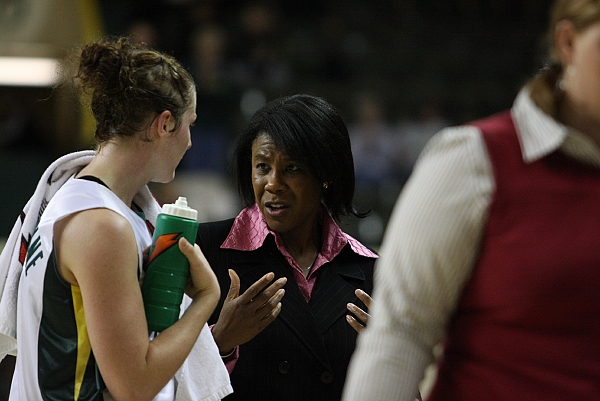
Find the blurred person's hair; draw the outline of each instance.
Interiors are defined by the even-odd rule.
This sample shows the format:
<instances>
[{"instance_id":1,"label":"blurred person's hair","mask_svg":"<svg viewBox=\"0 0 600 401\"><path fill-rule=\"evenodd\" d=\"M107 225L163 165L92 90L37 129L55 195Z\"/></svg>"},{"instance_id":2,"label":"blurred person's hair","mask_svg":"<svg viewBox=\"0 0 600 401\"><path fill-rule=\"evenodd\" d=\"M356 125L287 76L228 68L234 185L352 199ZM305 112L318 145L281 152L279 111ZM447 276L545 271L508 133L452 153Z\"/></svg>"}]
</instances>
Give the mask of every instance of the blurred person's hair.
<instances>
[{"instance_id":1,"label":"blurred person's hair","mask_svg":"<svg viewBox=\"0 0 600 401\"><path fill-rule=\"evenodd\" d=\"M550 18L548 30L546 34L546 42L548 46L548 57L545 67L527 83L531 92L531 98L546 114L556 117L557 109L557 101L561 91L558 87L558 82L560 81L563 69L556 47L555 38L555 32L558 24L562 21L568 20L572 23L577 31L581 32L600 20L600 1L596 0L555 0L550 13Z\"/></svg>"}]
</instances>

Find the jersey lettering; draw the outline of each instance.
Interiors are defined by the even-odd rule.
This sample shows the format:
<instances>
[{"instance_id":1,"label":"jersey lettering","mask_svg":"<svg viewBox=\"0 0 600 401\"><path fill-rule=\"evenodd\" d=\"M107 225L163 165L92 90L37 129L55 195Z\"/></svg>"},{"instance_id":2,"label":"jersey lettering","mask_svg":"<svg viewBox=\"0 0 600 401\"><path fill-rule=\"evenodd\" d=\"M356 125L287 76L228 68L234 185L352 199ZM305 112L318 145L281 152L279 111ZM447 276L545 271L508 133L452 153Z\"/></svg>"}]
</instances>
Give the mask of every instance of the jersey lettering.
<instances>
[{"instance_id":1,"label":"jersey lettering","mask_svg":"<svg viewBox=\"0 0 600 401\"><path fill-rule=\"evenodd\" d=\"M34 266L38 259L43 258L43 250L38 251L41 245L41 239L39 235L36 236L38 229L37 226L33 233L32 241L27 251L26 265L25 272L26 276L30 267Z\"/></svg>"}]
</instances>

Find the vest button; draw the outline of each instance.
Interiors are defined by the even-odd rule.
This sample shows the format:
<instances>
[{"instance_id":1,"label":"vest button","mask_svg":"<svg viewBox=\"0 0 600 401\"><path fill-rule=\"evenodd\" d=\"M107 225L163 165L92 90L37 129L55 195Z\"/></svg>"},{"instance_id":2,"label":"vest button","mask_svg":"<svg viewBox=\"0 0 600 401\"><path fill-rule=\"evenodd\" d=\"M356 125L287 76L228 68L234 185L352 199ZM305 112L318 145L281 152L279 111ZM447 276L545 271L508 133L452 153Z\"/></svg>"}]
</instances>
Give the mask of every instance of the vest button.
<instances>
[{"instance_id":1,"label":"vest button","mask_svg":"<svg viewBox=\"0 0 600 401\"><path fill-rule=\"evenodd\" d=\"M332 372L326 371L322 373L320 378L322 383L327 384L331 383L333 380L333 374L331 373Z\"/></svg>"},{"instance_id":2,"label":"vest button","mask_svg":"<svg viewBox=\"0 0 600 401\"><path fill-rule=\"evenodd\" d=\"M290 368L290 365L288 361L283 361L279 364L278 369L279 373L284 374L284 375L288 373Z\"/></svg>"}]
</instances>

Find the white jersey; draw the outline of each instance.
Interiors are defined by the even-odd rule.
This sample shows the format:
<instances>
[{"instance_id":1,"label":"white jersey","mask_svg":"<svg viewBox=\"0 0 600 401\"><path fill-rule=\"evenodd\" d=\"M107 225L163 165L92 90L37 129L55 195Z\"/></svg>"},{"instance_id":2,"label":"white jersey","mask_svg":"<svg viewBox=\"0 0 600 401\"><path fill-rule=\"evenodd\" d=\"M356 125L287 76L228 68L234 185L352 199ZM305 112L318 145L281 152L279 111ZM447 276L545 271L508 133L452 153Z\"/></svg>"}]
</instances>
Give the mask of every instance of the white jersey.
<instances>
[{"instance_id":1,"label":"white jersey","mask_svg":"<svg viewBox=\"0 0 600 401\"><path fill-rule=\"evenodd\" d=\"M152 243L149 226L143 216L133 211L105 186L88 180L70 178L57 192L48 204L31 239L19 285L17 320L18 333L17 340L18 352L9 401L77 400L81 401L104 400L105 386L95 361L88 336L80 289L64 280L58 271L53 243L53 230L55 222L73 213L94 208L105 208L117 212L129 221L134 231L138 249L139 278L143 276L143 251ZM167 399L173 399L172 382Z\"/></svg>"}]
</instances>

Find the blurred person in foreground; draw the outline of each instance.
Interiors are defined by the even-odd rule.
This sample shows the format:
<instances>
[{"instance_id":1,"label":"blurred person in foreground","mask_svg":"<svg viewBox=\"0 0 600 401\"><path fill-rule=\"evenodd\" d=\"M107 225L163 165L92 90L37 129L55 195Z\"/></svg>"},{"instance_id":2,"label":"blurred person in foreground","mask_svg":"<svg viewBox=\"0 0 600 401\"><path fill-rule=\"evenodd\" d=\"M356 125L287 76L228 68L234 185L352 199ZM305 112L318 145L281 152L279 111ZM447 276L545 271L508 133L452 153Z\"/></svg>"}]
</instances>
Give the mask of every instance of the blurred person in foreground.
<instances>
[{"instance_id":1,"label":"blurred person in foreground","mask_svg":"<svg viewBox=\"0 0 600 401\"><path fill-rule=\"evenodd\" d=\"M195 84L190 74L172 57L131 42L126 38L109 38L86 44L74 56L74 69L84 100L89 101L96 121L96 150L71 153L60 158L47 169L11 233L0 259L0 270L3 278L0 317L0 351L13 350L15 337L17 356L10 396L10 401L63 400L168 400L217 400L231 392L228 375L206 323L220 296L217 280L198 247L180 238L178 246L190 262L190 276L185 292L191 299L180 319L158 335L148 332L140 286L143 277L144 253L151 243L153 228L160 208L147 187L148 182L168 182L172 180L178 163L191 144L189 128L196 118ZM198 360L188 362L188 354L197 348ZM200 378L196 381L184 381L193 374Z\"/></svg>"},{"instance_id":2,"label":"blurred person in foreground","mask_svg":"<svg viewBox=\"0 0 600 401\"><path fill-rule=\"evenodd\" d=\"M600 105L600 3L596 0L557 0L553 6L549 33L551 44L549 64L523 87L510 110L462 126L442 130L427 146L398 201L386 233L377 267L373 307L369 324L360 338L346 384L343 400L412 400L427 365L433 362L432 348L441 341L443 346L437 377L428 400L600 400L600 236Z\"/></svg>"},{"instance_id":3,"label":"blurred person in foreground","mask_svg":"<svg viewBox=\"0 0 600 401\"><path fill-rule=\"evenodd\" d=\"M236 218L200 225L197 241L221 284L221 299L211 319L213 336L229 368L234 392L227 400L295 401L340 400L350 354L354 351L357 334L367 322L374 263L377 255L355 239L344 233L336 223L343 216L364 217L353 204L354 184L354 168L348 131L338 111L323 99L303 94L273 100L256 113L238 138L234 158L238 189L245 207Z\"/></svg>"}]
</instances>

